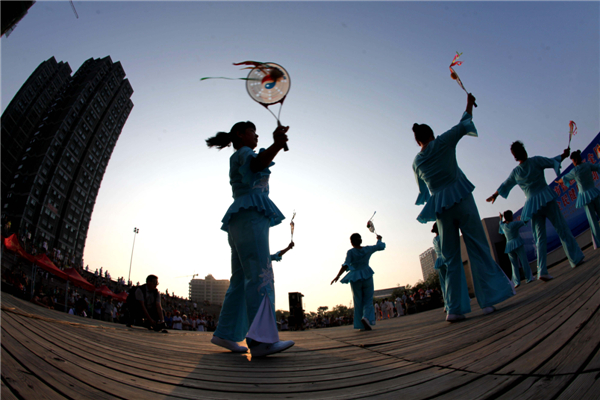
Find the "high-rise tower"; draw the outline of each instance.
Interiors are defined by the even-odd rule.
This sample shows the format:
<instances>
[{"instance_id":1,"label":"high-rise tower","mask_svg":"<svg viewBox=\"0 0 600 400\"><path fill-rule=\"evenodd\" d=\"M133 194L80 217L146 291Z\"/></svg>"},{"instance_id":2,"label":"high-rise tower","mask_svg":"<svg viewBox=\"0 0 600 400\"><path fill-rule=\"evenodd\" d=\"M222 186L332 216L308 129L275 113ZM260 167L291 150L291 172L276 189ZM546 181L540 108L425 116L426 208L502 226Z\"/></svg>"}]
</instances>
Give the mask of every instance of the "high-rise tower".
<instances>
[{"instance_id":1,"label":"high-rise tower","mask_svg":"<svg viewBox=\"0 0 600 400\"><path fill-rule=\"evenodd\" d=\"M20 90L2 115L2 171L2 220L10 220L14 231L21 234L30 233L35 244L47 243L49 248L53 247L78 259L82 257L92 212L103 175L115 145L133 106L130 99L133 90L120 63L113 63L109 56L101 59L87 59L71 79L69 69L67 83L52 95L44 85L37 87L29 83L44 63L34 73ZM50 104L40 118L35 119L35 103L28 105L18 118L31 121L34 127L30 134L24 133L20 123L9 125L8 121L14 121L18 105L15 101L31 92L31 97L45 99L44 92L50 96ZM14 154L15 166L7 180L5 191L4 154ZM45 63L57 63L53 58ZM63 74L66 69L56 68ZM8 135L5 143L5 131Z\"/></svg>"}]
</instances>

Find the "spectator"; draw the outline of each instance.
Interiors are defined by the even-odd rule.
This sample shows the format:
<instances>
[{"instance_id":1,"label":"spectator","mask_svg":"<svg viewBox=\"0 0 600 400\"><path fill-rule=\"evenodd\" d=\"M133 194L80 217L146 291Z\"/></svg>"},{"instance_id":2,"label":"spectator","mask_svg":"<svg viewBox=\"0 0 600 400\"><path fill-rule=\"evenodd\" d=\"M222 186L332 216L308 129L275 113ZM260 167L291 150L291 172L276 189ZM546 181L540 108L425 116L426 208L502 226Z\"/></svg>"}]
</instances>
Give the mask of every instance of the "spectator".
<instances>
[{"instance_id":1,"label":"spectator","mask_svg":"<svg viewBox=\"0 0 600 400\"><path fill-rule=\"evenodd\" d=\"M188 331L192 330L192 325L188 319L187 315L183 314L182 319L181 326L182 324L182 330Z\"/></svg>"},{"instance_id":2,"label":"spectator","mask_svg":"<svg viewBox=\"0 0 600 400\"><path fill-rule=\"evenodd\" d=\"M143 325L150 329L157 331L164 327L164 320L160 294L157 289L158 283L158 277L154 275L149 275L146 279L146 284L137 287L133 293L134 297L128 302L129 313L130 320L127 322L129 327L133 321L142 321Z\"/></svg>"},{"instance_id":3,"label":"spectator","mask_svg":"<svg viewBox=\"0 0 600 400\"><path fill-rule=\"evenodd\" d=\"M176 330L182 330L182 321L183 321L178 310L176 310L172 319L173 321L173 329Z\"/></svg>"}]
</instances>

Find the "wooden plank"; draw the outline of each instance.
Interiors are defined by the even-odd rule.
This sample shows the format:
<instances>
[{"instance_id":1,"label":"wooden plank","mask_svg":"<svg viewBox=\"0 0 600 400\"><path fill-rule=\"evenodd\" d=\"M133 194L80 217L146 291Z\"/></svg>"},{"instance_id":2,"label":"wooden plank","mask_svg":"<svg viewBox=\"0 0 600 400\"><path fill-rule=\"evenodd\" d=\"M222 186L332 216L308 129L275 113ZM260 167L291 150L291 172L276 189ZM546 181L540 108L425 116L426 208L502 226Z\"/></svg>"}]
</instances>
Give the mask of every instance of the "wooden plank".
<instances>
[{"instance_id":1,"label":"wooden plank","mask_svg":"<svg viewBox=\"0 0 600 400\"><path fill-rule=\"evenodd\" d=\"M595 350L593 354L592 356L591 354L591 359L584 369L584 372L592 371L596 371L600 370L600 346L598 346Z\"/></svg>"},{"instance_id":2,"label":"wooden plank","mask_svg":"<svg viewBox=\"0 0 600 400\"><path fill-rule=\"evenodd\" d=\"M600 292L596 292L590 300L588 293L584 293L575 299L568 299L577 310L571 317L554 330L548 329L551 333L542 340L536 343L534 347L521 357L508 364L497 372L501 374L505 373L510 374L516 373L521 374L527 374L535 371L565 345L578 331L581 325L586 323L595 312L600 304ZM586 300L589 307L579 307L579 304ZM561 359L570 364L568 355L564 355ZM563 365L562 368L570 368Z\"/></svg>"},{"instance_id":3,"label":"wooden plank","mask_svg":"<svg viewBox=\"0 0 600 400\"><path fill-rule=\"evenodd\" d=\"M463 331L463 338L457 338L448 332L448 337L430 338L425 345L423 339L412 346L399 345L391 346L392 350L388 351L384 347L378 350L382 352L415 361L423 361L437 358L435 365L453 365L439 362L439 358L455 352L462 352L468 358L472 356L470 346L486 347L481 345L482 341L489 340L493 332L501 336L527 324L532 321L537 322L531 309L521 307L513 311L504 313L503 309L482 319L488 322L475 325L478 332ZM553 306L548 306L538 298L538 305L546 306L538 312L542 316L557 307L566 307L552 292ZM502 344L504 341L496 337L494 340ZM453 326L462 326L464 322ZM584 284L589 281L583 280ZM478 352L476 356L482 353Z\"/></svg>"},{"instance_id":4,"label":"wooden plank","mask_svg":"<svg viewBox=\"0 0 600 400\"><path fill-rule=\"evenodd\" d=\"M2 379L1 384L0 398L4 400L18 400L18 399L15 395L10 389L4 382L4 379Z\"/></svg>"},{"instance_id":5,"label":"wooden plank","mask_svg":"<svg viewBox=\"0 0 600 400\"><path fill-rule=\"evenodd\" d=\"M534 376L528 377L516 386L497 398L497 400L512 400L516 399L523 400L529 400L550 399L562 391L562 389L567 386L572 377L571 375L564 375L560 376L554 376L540 377Z\"/></svg>"},{"instance_id":6,"label":"wooden plank","mask_svg":"<svg viewBox=\"0 0 600 400\"><path fill-rule=\"evenodd\" d=\"M494 398L500 393L515 385L515 383L520 379L516 376L488 375L483 375L478 379L473 381L466 385L462 385L449 392L445 392L441 397L443 400L488 399Z\"/></svg>"},{"instance_id":7,"label":"wooden plank","mask_svg":"<svg viewBox=\"0 0 600 400\"><path fill-rule=\"evenodd\" d=\"M1 351L2 367L1 371L2 379L18 397L28 399L50 399L54 400L61 399L65 399L65 397L53 390L24 367L9 353L5 350L3 342Z\"/></svg>"},{"instance_id":8,"label":"wooden plank","mask_svg":"<svg viewBox=\"0 0 600 400\"><path fill-rule=\"evenodd\" d=\"M597 371L592 373L584 373L577 376L574 381L570 383L568 387L558 396L556 400L571 400L594 399L600 398L600 377Z\"/></svg>"},{"instance_id":9,"label":"wooden plank","mask_svg":"<svg viewBox=\"0 0 600 400\"><path fill-rule=\"evenodd\" d=\"M59 352L50 351L25 338L12 336L3 323L2 330L2 339L3 345L11 339L15 340L28 349L37 356L44 359L47 363L71 376L86 382L88 386L92 387L99 390L101 389L113 395L113 398L124 398L128 399L139 398L150 398L155 395L146 385L138 388L123 384L121 382L108 379L102 374L103 370L103 366L95 365L93 370L83 368L75 362L76 357L65 357ZM22 397L27 398L37 399L30 393ZM4 361L4 352L2 361L3 365L3 375L5 370ZM90 391L90 396L83 396L90 398L93 391Z\"/></svg>"},{"instance_id":10,"label":"wooden plank","mask_svg":"<svg viewBox=\"0 0 600 400\"><path fill-rule=\"evenodd\" d=\"M536 371L536 374L565 374L578 372L584 365L594 352L600 343L600 284L595 286L595 294L592 299L586 303L584 307L577 312L584 316L591 314L587 320L577 323L575 321L564 324L561 328L564 336L571 335L571 340L555 355L544 365Z\"/></svg>"}]
</instances>

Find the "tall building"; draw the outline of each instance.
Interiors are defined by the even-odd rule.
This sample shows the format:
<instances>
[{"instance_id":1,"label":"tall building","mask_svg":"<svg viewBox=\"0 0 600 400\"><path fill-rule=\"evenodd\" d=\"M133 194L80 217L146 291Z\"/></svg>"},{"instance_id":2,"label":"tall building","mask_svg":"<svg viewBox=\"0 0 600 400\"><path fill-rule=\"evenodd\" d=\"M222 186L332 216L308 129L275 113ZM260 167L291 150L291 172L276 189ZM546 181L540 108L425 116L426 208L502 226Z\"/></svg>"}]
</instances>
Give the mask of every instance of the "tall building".
<instances>
[{"instance_id":1,"label":"tall building","mask_svg":"<svg viewBox=\"0 0 600 400\"><path fill-rule=\"evenodd\" d=\"M27 14L29 9L36 1L5 1L0 3L1 9L1 35L6 35L7 38L14 29L19 21Z\"/></svg>"},{"instance_id":2,"label":"tall building","mask_svg":"<svg viewBox=\"0 0 600 400\"><path fill-rule=\"evenodd\" d=\"M41 63L23 85L4 111L1 121L1 189L3 196L8 193L9 184L13 179L17 168L32 137L47 114L56 96L64 91L70 81L72 71L68 63L58 62L53 57Z\"/></svg>"},{"instance_id":3,"label":"tall building","mask_svg":"<svg viewBox=\"0 0 600 400\"><path fill-rule=\"evenodd\" d=\"M203 279L192 279L189 284L189 297L192 302L200 303L206 301L213 305L222 305L227 291L229 287L229 280L217 280L210 274Z\"/></svg>"},{"instance_id":4,"label":"tall building","mask_svg":"<svg viewBox=\"0 0 600 400\"><path fill-rule=\"evenodd\" d=\"M2 220L11 222L13 231L22 235L28 233L35 244L39 246L45 242L49 249L56 248L78 260L82 257L92 212L105 170L115 145L133 106L130 99L133 90L120 63L113 63L110 57L86 60L72 78L68 64L56 63L54 57L40 65L19 91L2 115Z\"/></svg>"},{"instance_id":5,"label":"tall building","mask_svg":"<svg viewBox=\"0 0 600 400\"><path fill-rule=\"evenodd\" d=\"M430 274L434 273L435 271L434 267L437 256L433 247L431 247L421 254L419 256L423 277L423 280L427 280Z\"/></svg>"}]
</instances>

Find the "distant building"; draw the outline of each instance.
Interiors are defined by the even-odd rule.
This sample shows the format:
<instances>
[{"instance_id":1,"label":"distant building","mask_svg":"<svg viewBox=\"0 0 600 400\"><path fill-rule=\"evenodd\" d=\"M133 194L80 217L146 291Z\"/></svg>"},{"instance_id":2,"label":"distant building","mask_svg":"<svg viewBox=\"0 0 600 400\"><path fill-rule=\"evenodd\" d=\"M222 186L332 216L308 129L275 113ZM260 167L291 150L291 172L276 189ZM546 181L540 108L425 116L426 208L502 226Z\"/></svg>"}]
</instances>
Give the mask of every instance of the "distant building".
<instances>
[{"instance_id":1,"label":"distant building","mask_svg":"<svg viewBox=\"0 0 600 400\"><path fill-rule=\"evenodd\" d=\"M55 248L78 263L82 257L92 212L104 173L114 148L133 106L130 99L133 90L120 63L113 63L110 57L86 60L72 78L68 63L58 62L52 57L37 68L8 105L2 116L2 222L11 222L11 232L26 238L39 248L45 242L49 250Z\"/></svg>"},{"instance_id":2,"label":"distant building","mask_svg":"<svg viewBox=\"0 0 600 400\"><path fill-rule=\"evenodd\" d=\"M217 280L210 274L203 279L192 279L189 284L189 297L193 303L194 302L201 304L205 301L207 301L212 305L222 305L227 291L229 287L229 280Z\"/></svg>"},{"instance_id":3,"label":"distant building","mask_svg":"<svg viewBox=\"0 0 600 400\"><path fill-rule=\"evenodd\" d=\"M437 255L433 247L431 247L421 254L419 256L420 263L422 271L423 276L423 280L427 280L430 274L435 272L434 268L436 259L437 259Z\"/></svg>"},{"instance_id":4,"label":"distant building","mask_svg":"<svg viewBox=\"0 0 600 400\"><path fill-rule=\"evenodd\" d=\"M388 298L391 300L393 291L399 289L399 290L403 290L406 288L404 286L400 286L396 287L376 290L374 292L373 298L377 300L380 299Z\"/></svg>"}]
</instances>

